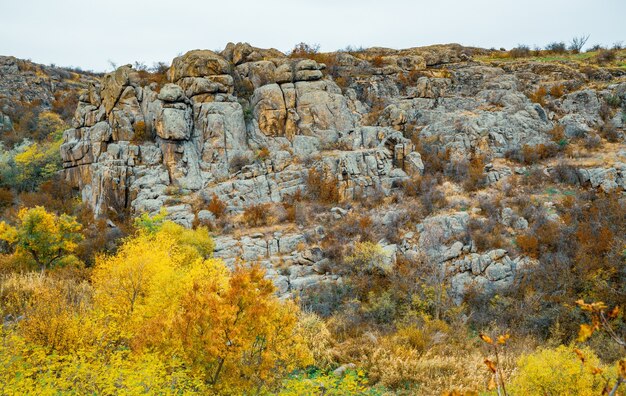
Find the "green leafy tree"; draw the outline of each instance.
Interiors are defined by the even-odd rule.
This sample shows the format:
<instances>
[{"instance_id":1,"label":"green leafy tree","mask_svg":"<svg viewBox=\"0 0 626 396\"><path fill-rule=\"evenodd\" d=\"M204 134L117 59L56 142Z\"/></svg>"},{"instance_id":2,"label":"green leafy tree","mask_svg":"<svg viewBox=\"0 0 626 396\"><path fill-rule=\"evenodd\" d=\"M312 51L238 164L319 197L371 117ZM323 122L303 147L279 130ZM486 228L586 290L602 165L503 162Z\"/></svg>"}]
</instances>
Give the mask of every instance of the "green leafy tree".
<instances>
[{"instance_id":1,"label":"green leafy tree","mask_svg":"<svg viewBox=\"0 0 626 396\"><path fill-rule=\"evenodd\" d=\"M76 248L78 242L82 240L81 226L74 217L64 214L60 216L47 212L41 205L34 208L22 208L18 214L18 221L15 227L4 222L0 223L0 240L4 240L14 247L17 254L25 253L30 256L38 266L42 273L47 269L57 264L66 256L70 255Z\"/></svg>"}]
</instances>

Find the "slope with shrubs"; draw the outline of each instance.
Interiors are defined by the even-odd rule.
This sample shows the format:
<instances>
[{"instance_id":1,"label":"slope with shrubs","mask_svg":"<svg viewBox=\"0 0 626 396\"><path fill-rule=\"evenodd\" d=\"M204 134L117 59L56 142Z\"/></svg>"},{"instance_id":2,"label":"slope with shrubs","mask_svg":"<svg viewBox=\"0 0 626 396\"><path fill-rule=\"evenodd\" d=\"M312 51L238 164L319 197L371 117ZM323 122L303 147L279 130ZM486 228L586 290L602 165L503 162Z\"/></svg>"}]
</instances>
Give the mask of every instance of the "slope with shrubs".
<instances>
[{"instance_id":1,"label":"slope with shrubs","mask_svg":"<svg viewBox=\"0 0 626 396\"><path fill-rule=\"evenodd\" d=\"M626 390L625 333L626 204L622 192L604 192L581 182L580 167L617 159L624 142L617 131L599 130L597 141L568 135L557 127L549 133L554 144L524 147L490 163L478 151L461 160L414 135L426 172L394 186L391 194L356 195L349 201L341 201L334 175L310 171L306 188L281 202L253 205L237 217L215 194L207 198L206 207L214 218L201 221L191 231L165 220L165 212L156 216L140 215L134 222L128 213L109 210L106 219L94 219L91 211L58 176L60 132L69 120L53 108L23 119L19 139L7 140L0 152L0 313L3 319L0 343L0 394L122 394L437 395L468 395L623 394ZM462 212L470 214L466 238L480 253L503 248L511 256L532 258L532 268L516 277L510 287L491 293L470 289L460 302L455 299L450 286L451 269L425 256L392 256L387 247L417 240L416 229L429 217ZM306 233L306 243L322 249L327 266L317 269L341 280L305 289L293 300L281 300L263 268L239 258L230 266L212 256L215 237L222 233L307 229L310 225L323 226L324 233ZM550 45L551 56L596 68L595 61L614 69L622 69L623 53L618 50L605 62L599 52L572 54ZM532 92L532 100L547 106L568 88L556 85ZM335 56L317 53L315 47L299 46L292 56L317 58L333 70ZM555 62L552 58L503 59L493 52L481 62ZM520 170L495 182L488 180L488 170L502 166ZM379 53L352 52L380 67L388 60ZM616 110L607 98L608 119Z\"/></svg>"}]
</instances>

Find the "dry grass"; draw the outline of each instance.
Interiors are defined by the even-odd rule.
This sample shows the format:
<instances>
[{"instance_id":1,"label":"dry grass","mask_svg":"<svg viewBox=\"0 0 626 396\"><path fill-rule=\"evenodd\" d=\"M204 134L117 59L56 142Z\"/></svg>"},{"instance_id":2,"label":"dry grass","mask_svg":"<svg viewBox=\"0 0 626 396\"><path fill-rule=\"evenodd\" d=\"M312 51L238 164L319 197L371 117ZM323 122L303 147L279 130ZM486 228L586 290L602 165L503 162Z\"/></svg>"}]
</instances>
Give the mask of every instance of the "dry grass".
<instances>
[{"instance_id":1,"label":"dry grass","mask_svg":"<svg viewBox=\"0 0 626 396\"><path fill-rule=\"evenodd\" d=\"M394 334L383 334L375 332L365 332L358 336L348 336L333 346L333 360L340 363L351 362L366 370L372 384L382 385L397 395L439 395L454 391L463 393L486 392L490 374L484 363L485 358L493 359L488 348L477 337L465 332L462 323L454 327L439 321L427 321L418 326L400 327ZM511 339L500 358L501 364L507 382L514 375L516 362L519 356L533 350L537 343L534 339ZM336 331L341 325L334 317L328 324L328 328ZM334 334L334 339L342 339L341 335Z\"/></svg>"},{"instance_id":2,"label":"dry grass","mask_svg":"<svg viewBox=\"0 0 626 396\"><path fill-rule=\"evenodd\" d=\"M616 50L605 50L592 51L575 54L571 53L555 54L545 50L537 51L530 51L521 57L512 56L512 51L496 51L492 52L488 55L481 55L474 57L474 60L485 62L503 61L508 62L530 61L547 63L552 62L567 62L576 63L581 66L586 65L593 65L600 64L607 67L613 67L626 68L626 49Z\"/></svg>"}]
</instances>

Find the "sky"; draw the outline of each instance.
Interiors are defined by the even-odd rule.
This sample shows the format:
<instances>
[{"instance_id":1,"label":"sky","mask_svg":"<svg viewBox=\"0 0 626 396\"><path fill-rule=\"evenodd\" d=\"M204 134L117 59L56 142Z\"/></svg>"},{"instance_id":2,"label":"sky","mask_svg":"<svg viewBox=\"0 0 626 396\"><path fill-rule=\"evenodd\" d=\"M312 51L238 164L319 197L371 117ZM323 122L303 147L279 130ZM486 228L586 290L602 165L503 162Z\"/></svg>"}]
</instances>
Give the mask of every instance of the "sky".
<instances>
[{"instance_id":1,"label":"sky","mask_svg":"<svg viewBox=\"0 0 626 396\"><path fill-rule=\"evenodd\" d=\"M150 65L158 61L169 63L175 56L193 49L221 50L228 42L248 42L254 46L288 51L300 42L319 44L322 51L332 51L350 46L402 48L454 42L470 46L508 48L521 44L542 46L555 41L569 41L573 36L590 35L588 46L595 44L611 45L616 42L626 41L626 0L292 0L219 0L0 0L0 55L10 55L40 63L79 67L85 70L107 71L112 69L112 64L121 65L138 61Z\"/></svg>"}]
</instances>

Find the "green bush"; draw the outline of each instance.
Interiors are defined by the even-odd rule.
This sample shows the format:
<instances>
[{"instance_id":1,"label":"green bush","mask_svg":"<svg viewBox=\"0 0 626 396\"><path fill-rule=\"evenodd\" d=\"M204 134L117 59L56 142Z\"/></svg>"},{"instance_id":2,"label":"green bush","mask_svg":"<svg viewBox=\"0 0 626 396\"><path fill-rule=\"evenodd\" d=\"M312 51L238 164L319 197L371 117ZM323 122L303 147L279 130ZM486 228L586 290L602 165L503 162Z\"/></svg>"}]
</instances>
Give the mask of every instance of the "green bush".
<instances>
[{"instance_id":1,"label":"green bush","mask_svg":"<svg viewBox=\"0 0 626 396\"><path fill-rule=\"evenodd\" d=\"M369 396L382 395L385 393L383 388L377 387L372 388L368 387L368 381L363 371L355 371L349 370L342 376L336 376L332 373L320 373L318 370L311 373L297 375L283 383L283 388L276 394L282 396L322 395L331 396L341 396L356 395Z\"/></svg>"}]
</instances>

